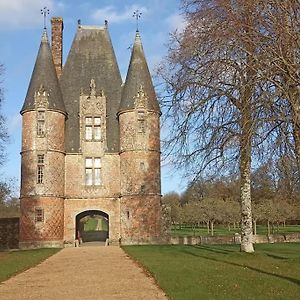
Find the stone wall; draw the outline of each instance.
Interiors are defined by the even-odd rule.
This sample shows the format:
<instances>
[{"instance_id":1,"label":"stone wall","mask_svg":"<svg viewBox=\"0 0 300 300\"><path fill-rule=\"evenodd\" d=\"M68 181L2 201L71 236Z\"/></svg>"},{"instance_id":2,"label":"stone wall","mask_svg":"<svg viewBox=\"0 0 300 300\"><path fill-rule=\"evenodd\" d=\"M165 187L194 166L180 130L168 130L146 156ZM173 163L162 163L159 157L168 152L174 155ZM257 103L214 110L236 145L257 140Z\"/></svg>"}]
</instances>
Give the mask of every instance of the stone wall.
<instances>
[{"instance_id":1,"label":"stone wall","mask_svg":"<svg viewBox=\"0 0 300 300\"><path fill-rule=\"evenodd\" d=\"M239 234L236 234L232 236L192 236L174 237L170 237L168 243L172 245L201 245L205 244L209 245L220 244L241 244L241 238ZM277 234L266 236L268 235L258 235L254 236L255 244L264 243L275 243L296 242L300 242L300 233L291 233L289 234Z\"/></svg>"},{"instance_id":2,"label":"stone wall","mask_svg":"<svg viewBox=\"0 0 300 300\"><path fill-rule=\"evenodd\" d=\"M0 218L0 249L14 249L18 248L19 238L19 218Z\"/></svg>"}]
</instances>

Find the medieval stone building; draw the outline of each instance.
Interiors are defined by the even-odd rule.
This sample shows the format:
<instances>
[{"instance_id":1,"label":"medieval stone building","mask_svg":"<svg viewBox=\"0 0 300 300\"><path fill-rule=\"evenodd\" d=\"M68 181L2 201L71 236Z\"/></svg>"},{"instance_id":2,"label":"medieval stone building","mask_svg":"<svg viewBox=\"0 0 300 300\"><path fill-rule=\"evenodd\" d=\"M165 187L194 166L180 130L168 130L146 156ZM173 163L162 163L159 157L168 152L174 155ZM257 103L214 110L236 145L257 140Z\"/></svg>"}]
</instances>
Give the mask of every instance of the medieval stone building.
<instances>
[{"instance_id":1,"label":"medieval stone building","mask_svg":"<svg viewBox=\"0 0 300 300\"><path fill-rule=\"evenodd\" d=\"M144 54L140 36L137 31L125 84L123 85L107 26L79 26L65 64L62 67L62 44L63 22L61 17L52 18L52 44L50 48L46 31L44 31L28 90L21 112L23 124L22 145L20 244L21 248L34 247L74 245L74 241L78 238L80 218L96 214L105 217L109 224L108 237L111 243L118 242L125 244L156 243L161 235L160 174L160 111Z\"/></svg>"}]
</instances>

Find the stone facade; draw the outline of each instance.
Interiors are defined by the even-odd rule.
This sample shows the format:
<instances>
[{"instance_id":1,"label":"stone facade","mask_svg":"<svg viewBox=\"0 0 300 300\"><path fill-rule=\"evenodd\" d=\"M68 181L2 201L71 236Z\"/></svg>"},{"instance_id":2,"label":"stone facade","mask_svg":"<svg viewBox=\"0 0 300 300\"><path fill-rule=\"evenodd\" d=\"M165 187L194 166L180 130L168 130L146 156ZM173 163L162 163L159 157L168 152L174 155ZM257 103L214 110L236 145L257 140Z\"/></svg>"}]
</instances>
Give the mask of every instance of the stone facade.
<instances>
[{"instance_id":1,"label":"stone facade","mask_svg":"<svg viewBox=\"0 0 300 300\"><path fill-rule=\"evenodd\" d=\"M110 243L137 244L158 243L162 236L160 174L160 128L159 123L160 113L138 32L124 88L126 95L116 92L122 90L121 81L107 78L103 75L118 71L107 29L107 27L79 26L65 66L61 71L62 51L62 35L63 25L62 18L52 18L52 50L49 46L46 33L44 32L39 52L26 98L21 112L23 121L22 148L20 243L20 248L41 247L59 247L73 245L78 237L78 216L98 213L108 219L108 234ZM100 50L94 45L104 45ZM135 76L137 71L142 76ZM103 48L104 53L98 53Z\"/></svg>"}]
</instances>

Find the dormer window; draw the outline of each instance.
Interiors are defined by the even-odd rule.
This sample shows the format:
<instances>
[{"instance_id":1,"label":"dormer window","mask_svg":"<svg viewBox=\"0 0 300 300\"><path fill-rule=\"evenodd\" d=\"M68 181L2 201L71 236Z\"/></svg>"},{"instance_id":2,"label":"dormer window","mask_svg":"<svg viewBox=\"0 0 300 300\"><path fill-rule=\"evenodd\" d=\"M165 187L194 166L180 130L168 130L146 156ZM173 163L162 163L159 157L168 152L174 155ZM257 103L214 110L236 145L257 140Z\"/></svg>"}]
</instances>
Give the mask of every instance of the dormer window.
<instances>
[{"instance_id":1,"label":"dormer window","mask_svg":"<svg viewBox=\"0 0 300 300\"><path fill-rule=\"evenodd\" d=\"M96 117L88 116L90 117L85 117L85 140L88 141L100 141L101 139L101 119L100 117Z\"/></svg>"},{"instance_id":2,"label":"dormer window","mask_svg":"<svg viewBox=\"0 0 300 300\"><path fill-rule=\"evenodd\" d=\"M40 137L44 137L45 135L45 111L37 111L37 136Z\"/></svg>"}]
</instances>

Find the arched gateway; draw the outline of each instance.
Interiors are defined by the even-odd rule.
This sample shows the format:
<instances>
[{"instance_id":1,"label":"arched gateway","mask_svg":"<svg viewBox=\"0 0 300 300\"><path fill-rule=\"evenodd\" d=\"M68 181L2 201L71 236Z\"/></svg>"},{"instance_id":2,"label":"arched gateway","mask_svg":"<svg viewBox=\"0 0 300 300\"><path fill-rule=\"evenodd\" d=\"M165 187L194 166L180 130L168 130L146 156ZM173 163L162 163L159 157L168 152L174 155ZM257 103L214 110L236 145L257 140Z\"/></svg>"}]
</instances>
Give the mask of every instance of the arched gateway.
<instances>
[{"instance_id":1,"label":"arched gateway","mask_svg":"<svg viewBox=\"0 0 300 300\"><path fill-rule=\"evenodd\" d=\"M76 224L75 229L75 238L81 242L79 243L91 242L96 241L100 241L105 242L109 237L109 216L105 212L97 210L88 210L80 213L76 216L75 221Z\"/></svg>"}]
</instances>

